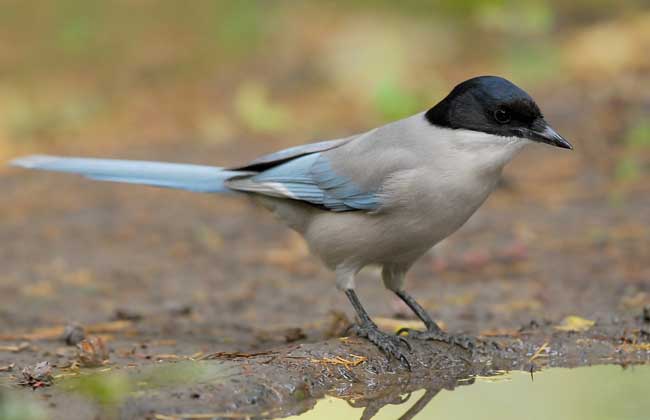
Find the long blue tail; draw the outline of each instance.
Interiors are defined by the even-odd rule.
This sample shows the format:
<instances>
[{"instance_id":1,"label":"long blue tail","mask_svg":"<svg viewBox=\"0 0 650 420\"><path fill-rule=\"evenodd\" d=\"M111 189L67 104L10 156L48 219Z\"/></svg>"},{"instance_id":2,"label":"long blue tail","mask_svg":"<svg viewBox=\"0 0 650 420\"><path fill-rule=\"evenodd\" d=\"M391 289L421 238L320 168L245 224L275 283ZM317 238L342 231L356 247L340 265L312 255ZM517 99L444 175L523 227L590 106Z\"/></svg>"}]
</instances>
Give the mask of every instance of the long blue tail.
<instances>
[{"instance_id":1,"label":"long blue tail","mask_svg":"<svg viewBox=\"0 0 650 420\"><path fill-rule=\"evenodd\" d=\"M79 174L94 180L141 184L153 186L187 190L196 192L217 193L233 192L224 185L224 181L234 176L247 174L249 172L225 170L219 167L186 164L125 160L85 158L72 158L42 155L34 155L12 160L11 165L32 169L47 170Z\"/></svg>"}]
</instances>

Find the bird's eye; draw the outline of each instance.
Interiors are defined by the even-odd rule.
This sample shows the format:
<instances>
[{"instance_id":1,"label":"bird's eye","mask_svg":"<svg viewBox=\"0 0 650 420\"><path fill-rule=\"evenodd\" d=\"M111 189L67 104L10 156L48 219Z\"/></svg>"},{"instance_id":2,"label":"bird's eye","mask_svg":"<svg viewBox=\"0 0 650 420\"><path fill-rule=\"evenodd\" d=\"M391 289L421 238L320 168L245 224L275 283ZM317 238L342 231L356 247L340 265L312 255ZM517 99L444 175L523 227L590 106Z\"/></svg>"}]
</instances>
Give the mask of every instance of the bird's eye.
<instances>
[{"instance_id":1,"label":"bird's eye","mask_svg":"<svg viewBox=\"0 0 650 420\"><path fill-rule=\"evenodd\" d=\"M503 124L509 123L511 120L511 115L509 111L505 109L499 108L501 109L497 109L494 113L494 118L498 123Z\"/></svg>"}]
</instances>

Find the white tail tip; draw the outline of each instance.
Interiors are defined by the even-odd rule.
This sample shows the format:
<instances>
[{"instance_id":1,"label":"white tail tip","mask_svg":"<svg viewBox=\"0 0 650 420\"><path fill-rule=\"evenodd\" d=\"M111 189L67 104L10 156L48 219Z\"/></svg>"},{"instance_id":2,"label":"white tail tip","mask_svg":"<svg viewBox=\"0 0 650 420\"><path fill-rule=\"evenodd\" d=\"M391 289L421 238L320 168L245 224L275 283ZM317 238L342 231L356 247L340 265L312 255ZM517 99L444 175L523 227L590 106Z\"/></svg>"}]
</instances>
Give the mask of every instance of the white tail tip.
<instances>
[{"instance_id":1,"label":"white tail tip","mask_svg":"<svg viewBox=\"0 0 650 420\"><path fill-rule=\"evenodd\" d=\"M41 155L31 155L12 160L8 163L11 165L26 168L37 168L42 166L45 164L55 161L60 158L55 156Z\"/></svg>"}]
</instances>

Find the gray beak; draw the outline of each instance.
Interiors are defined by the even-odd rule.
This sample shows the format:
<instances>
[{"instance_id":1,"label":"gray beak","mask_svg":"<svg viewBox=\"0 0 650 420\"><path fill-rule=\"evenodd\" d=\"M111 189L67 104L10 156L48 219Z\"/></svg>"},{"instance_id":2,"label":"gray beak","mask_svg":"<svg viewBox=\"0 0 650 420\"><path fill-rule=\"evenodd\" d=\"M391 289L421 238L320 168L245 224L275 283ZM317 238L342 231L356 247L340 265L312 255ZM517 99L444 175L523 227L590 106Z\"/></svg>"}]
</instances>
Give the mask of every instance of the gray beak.
<instances>
[{"instance_id":1,"label":"gray beak","mask_svg":"<svg viewBox=\"0 0 650 420\"><path fill-rule=\"evenodd\" d=\"M558 147L572 150L573 146L563 137L542 119L540 119L534 123L532 129L528 130L526 137L531 140L549 144Z\"/></svg>"}]
</instances>

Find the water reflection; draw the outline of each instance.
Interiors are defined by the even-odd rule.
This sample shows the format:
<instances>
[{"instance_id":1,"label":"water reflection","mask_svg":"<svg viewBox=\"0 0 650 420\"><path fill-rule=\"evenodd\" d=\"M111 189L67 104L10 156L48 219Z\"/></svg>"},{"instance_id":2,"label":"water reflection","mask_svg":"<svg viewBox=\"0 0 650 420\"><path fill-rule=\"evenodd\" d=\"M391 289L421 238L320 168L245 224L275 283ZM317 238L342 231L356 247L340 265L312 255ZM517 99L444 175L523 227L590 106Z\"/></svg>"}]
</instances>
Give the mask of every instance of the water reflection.
<instances>
[{"instance_id":1,"label":"water reflection","mask_svg":"<svg viewBox=\"0 0 650 420\"><path fill-rule=\"evenodd\" d=\"M56 388L67 393L81 394L104 407L113 407L115 415L125 419L140 418L152 413L166 419L233 418L254 418L302 420L354 419L369 420L453 419L458 420L493 419L570 420L641 419L650 418L650 366L635 366L625 369L618 366L600 366L571 369L549 369L535 374L534 379L526 372L497 373L490 377L469 377L432 370L427 377L391 378L393 386L380 383L381 376L372 376L373 380L364 380L359 376L353 376L330 391L327 397L317 400L311 392L290 386L289 381L283 382L276 376L251 375L239 366L231 363L188 362L147 368L128 373L120 371L107 374L85 375L62 381ZM236 384L235 393L226 391Z\"/></svg>"},{"instance_id":2,"label":"water reflection","mask_svg":"<svg viewBox=\"0 0 650 420\"><path fill-rule=\"evenodd\" d=\"M367 400L348 402L338 398L329 397L318 402L313 410L288 419L294 420L359 419L367 420L448 419L463 420L478 419L519 420L523 418L534 420L574 420L643 419L650 418L650 399L646 398L650 390L650 366L637 366L625 369L617 366L597 366L573 369L551 369L536 374L533 381L528 373L515 372L495 378L478 378L465 384L475 383L471 386L458 388L452 391L442 388L420 390L411 394Z\"/></svg>"},{"instance_id":3,"label":"water reflection","mask_svg":"<svg viewBox=\"0 0 650 420\"><path fill-rule=\"evenodd\" d=\"M425 388L412 383L408 385L409 392L400 392L391 388L387 389L379 396L375 395L365 398L361 398L342 400L346 402L349 407L360 413L360 420L369 420L374 418L381 412L386 411L388 406L393 406L397 410L402 410L407 407L406 411L403 414L396 418L400 420L409 420L415 418L442 390L452 390L459 386L466 385L470 385L475 382L475 378L469 377L443 377L434 378L429 378ZM306 414L301 417L312 418Z\"/></svg>"},{"instance_id":4,"label":"water reflection","mask_svg":"<svg viewBox=\"0 0 650 420\"><path fill-rule=\"evenodd\" d=\"M430 389L425 391L423 395L415 401L413 405L401 416L400 415L399 420L408 420L412 419L426 407L429 403L442 389ZM364 410L361 417L361 420L369 420L376 416L380 409L389 404L399 405L407 403L410 399L413 393L409 393L404 399L400 397L398 402L394 401L383 404L374 402L368 405Z\"/></svg>"}]
</instances>

